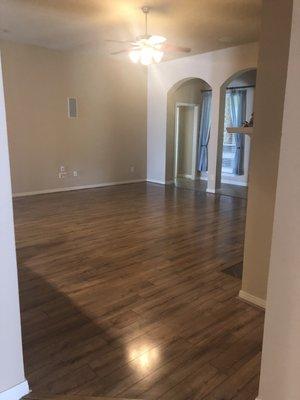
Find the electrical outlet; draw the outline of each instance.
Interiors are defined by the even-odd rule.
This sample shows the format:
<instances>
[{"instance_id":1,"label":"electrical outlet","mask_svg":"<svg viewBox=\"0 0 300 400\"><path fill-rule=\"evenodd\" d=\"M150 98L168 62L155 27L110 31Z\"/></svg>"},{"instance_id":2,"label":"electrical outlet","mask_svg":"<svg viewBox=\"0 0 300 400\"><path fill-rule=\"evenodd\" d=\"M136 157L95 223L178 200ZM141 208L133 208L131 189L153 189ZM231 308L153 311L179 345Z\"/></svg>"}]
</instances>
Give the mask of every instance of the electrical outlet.
<instances>
[{"instance_id":1,"label":"electrical outlet","mask_svg":"<svg viewBox=\"0 0 300 400\"><path fill-rule=\"evenodd\" d=\"M78 171L76 170L73 171L73 176L76 177L78 176Z\"/></svg>"},{"instance_id":2,"label":"electrical outlet","mask_svg":"<svg viewBox=\"0 0 300 400\"><path fill-rule=\"evenodd\" d=\"M65 166L60 166L59 172L60 171L62 173L66 172L66 170Z\"/></svg>"},{"instance_id":3,"label":"electrical outlet","mask_svg":"<svg viewBox=\"0 0 300 400\"><path fill-rule=\"evenodd\" d=\"M58 176L60 180L61 179L64 179L67 175L67 173L65 172L59 172Z\"/></svg>"},{"instance_id":4,"label":"electrical outlet","mask_svg":"<svg viewBox=\"0 0 300 400\"><path fill-rule=\"evenodd\" d=\"M130 166L130 172L133 173L134 173L135 169L135 167L134 166Z\"/></svg>"}]
</instances>

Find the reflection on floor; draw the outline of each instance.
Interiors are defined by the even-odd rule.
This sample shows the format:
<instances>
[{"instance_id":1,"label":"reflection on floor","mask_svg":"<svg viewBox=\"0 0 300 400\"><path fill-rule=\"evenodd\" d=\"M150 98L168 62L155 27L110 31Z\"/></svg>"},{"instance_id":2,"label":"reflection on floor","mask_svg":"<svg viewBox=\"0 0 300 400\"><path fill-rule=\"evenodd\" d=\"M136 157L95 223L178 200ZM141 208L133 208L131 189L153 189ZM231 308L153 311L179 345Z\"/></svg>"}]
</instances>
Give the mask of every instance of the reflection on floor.
<instances>
[{"instance_id":1,"label":"reflection on floor","mask_svg":"<svg viewBox=\"0 0 300 400\"><path fill-rule=\"evenodd\" d=\"M222 183L221 188L217 190L217 194L240 198L247 199L247 187L228 184ZM178 187L202 192L206 192L207 185L207 181L198 179L197 180L193 180L185 178L177 178L176 181L175 186Z\"/></svg>"},{"instance_id":2,"label":"reflection on floor","mask_svg":"<svg viewBox=\"0 0 300 400\"><path fill-rule=\"evenodd\" d=\"M242 262L246 201L239 198L208 195L201 192L177 189L167 186L142 183L20 198L14 200L24 351L26 375L34 394L64 394L82 396L101 396L156 400L214 400L218 399L251 400L257 396L264 312L236 299L242 282L238 279L224 273L223 269Z\"/></svg>"}]
</instances>

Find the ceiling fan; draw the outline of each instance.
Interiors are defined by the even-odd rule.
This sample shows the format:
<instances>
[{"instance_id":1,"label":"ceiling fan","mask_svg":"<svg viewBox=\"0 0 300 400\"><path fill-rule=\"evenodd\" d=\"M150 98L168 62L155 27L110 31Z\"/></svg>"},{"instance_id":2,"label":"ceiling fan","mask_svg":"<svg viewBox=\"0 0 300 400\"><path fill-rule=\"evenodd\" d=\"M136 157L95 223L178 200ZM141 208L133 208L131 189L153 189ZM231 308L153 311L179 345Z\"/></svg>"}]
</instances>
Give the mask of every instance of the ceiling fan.
<instances>
[{"instance_id":1,"label":"ceiling fan","mask_svg":"<svg viewBox=\"0 0 300 400\"><path fill-rule=\"evenodd\" d=\"M127 48L119 51L113 52L110 54L115 55L123 53L128 53L129 57L133 63L137 63L139 62L144 65L149 65L153 63L158 63L162 61L165 52L179 52L188 53L192 50L190 48L172 45L167 43L167 39L163 36L153 35L148 34L148 15L151 9L147 6L145 6L141 9L145 16L145 34L138 36L135 40L131 41L107 40L107 41L111 42L128 44Z\"/></svg>"}]
</instances>

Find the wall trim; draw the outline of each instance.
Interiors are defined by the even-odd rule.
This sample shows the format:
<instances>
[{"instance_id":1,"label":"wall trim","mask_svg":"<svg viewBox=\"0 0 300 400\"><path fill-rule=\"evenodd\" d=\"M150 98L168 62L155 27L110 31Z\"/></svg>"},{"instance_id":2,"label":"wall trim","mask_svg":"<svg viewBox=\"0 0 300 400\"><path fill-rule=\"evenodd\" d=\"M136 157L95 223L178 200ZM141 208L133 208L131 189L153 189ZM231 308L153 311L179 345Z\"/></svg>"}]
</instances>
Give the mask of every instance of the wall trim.
<instances>
[{"instance_id":1,"label":"wall trim","mask_svg":"<svg viewBox=\"0 0 300 400\"><path fill-rule=\"evenodd\" d=\"M229 179L223 178L223 176L222 175L221 182L222 183L229 184L233 185L240 186L248 187L248 182L238 181L240 180ZM199 178L199 179L204 181L208 181L208 177L206 176L202 176L202 174Z\"/></svg>"},{"instance_id":2,"label":"wall trim","mask_svg":"<svg viewBox=\"0 0 300 400\"><path fill-rule=\"evenodd\" d=\"M227 179L222 177L221 179L221 183L229 184L237 186L241 186L246 187L248 186L248 182L245 182L233 179L229 179L227 177Z\"/></svg>"},{"instance_id":3,"label":"wall trim","mask_svg":"<svg viewBox=\"0 0 300 400\"><path fill-rule=\"evenodd\" d=\"M17 193L13 193L13 198L19 197L30 196L34 195L47 194L60 192L71 191L89 189L96 188L119 185L135 183L144 182L147 180L145 179L135 179L137 180L132 180L116 182L109 182L101 183L90 185L86 185L69 187L50 189L43 190L39 191L25 192Z\"/></svg>"},{"instance_id":4,"label":"wall trim","mask_svg":"<svg viewBox=\"0 0 300 400\"><path fill-rule=\"evenodd\" d=\"M208 193L215 194L216 193L216 189L207 188L206 191Z\"/></svg>"},{"instance_id":5,"label":"wall trim","mask_svg":"<svg viewBox=\"0 0 300 400\"><path fill-rule=\"evenodd\" d=\"M239 294L239 298L247 302L255 305L265 309L266 307L266 300L260 298L250 294L242 290L240 290ZM258 398L257 400L259 400Z\"/></svg>"},{"instance_id":6,"label":"wall trim","mask_svg":"<svg viewBox=\"0 0 300 400\"><path fill-rule=\"evenodd\" d=\"M163 185L167 184L166 183L166 181L164 180L159 180L150 178L146 180L148 181L146 182L153 183Z\"/></svg>"},{"instance_id":7,"label":"wall trim","mask_svg":"<svg viewBox=\"0 0 300 400\"><path fill-rule=\"evenodd\" d=\"M25 380L17 385L5 391L0 393L0 400L18 400L30 393L29 386L27 380Z\"/></svg>"},{"instance_id":8,"label":"wall trim","mask_svg":"<svg viewBox=\"0 0 300 400\"><path fill-rule=\"evenodd\" d=\"M189 174L179 174L176 176L183 178L194 180L195 180L193 175Z\"/></svg>"}]
</instances>

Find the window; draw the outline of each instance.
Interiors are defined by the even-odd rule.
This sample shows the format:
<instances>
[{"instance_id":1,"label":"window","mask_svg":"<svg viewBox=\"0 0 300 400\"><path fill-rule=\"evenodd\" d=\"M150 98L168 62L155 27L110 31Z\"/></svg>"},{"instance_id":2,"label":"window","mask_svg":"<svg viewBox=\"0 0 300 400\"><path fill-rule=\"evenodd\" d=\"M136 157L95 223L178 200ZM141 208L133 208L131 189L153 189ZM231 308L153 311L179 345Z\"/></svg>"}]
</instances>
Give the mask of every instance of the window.
<instances>
[{"instance_id":1,"label":"window","mask_svg":"<svg viewBox=\"0 0 300 400\"><path fill-rule=\"evenodd\" d=\"M235 151L235 135L228 134L226 128L232 126L230 111L229 92L226 93L225 109L224 130L223 141L223 145L222 168L222 173L233 174L233 166Z\"/></svg>"}]
</instances>

